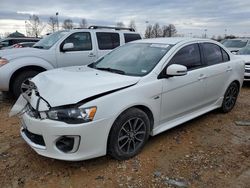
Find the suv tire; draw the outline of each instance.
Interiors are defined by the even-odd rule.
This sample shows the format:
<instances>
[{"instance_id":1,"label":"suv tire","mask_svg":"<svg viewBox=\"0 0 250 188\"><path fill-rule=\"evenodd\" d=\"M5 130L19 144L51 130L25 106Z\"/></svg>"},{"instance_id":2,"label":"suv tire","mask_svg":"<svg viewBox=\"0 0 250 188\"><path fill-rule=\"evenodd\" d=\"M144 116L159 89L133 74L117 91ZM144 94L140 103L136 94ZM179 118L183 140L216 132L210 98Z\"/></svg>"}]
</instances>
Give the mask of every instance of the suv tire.
<instances>
[{"instance_id":1,"label":"suv tire","mask_svg":"<svg viewBox=\"0 0 250 188\"><path fill-rule=\"evenodd\" d=\"M21 87L23 83L27 80L31 79L32 78L41 72L38 71L28 70L29 71L24 71L18 74L15 78L12 84L11 89L12 92L14 97L17 98L20 96L21 92Z\"/></svg>"}]
</instances>

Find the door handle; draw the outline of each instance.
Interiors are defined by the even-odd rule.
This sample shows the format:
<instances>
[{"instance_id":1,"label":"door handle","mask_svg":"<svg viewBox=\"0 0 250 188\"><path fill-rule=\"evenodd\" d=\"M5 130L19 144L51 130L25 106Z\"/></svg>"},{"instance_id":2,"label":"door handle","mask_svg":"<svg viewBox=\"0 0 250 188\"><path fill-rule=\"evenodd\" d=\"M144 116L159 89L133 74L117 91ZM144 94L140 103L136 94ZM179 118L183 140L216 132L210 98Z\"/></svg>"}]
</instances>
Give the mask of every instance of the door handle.
<instances>
[{"instance_id":1,"label":"door handle","mask_svg":"<svg viewBox=\"0 0 250 188\"><path fill-rule=\"evenodd\" d=\"M198 78L199 81L202 80L206 79L208 77L203 74L201 74Z\"/></svg>"},{"instance_id":2,"label":"door handle","mask_svg":"<svg viewBox=\"0 0 250 188\"><path fill-rule=\"evenodd\" d=\"M232 70L232 67L230 66L228 66L226 71L229 72L233 71Z\"/></svg>"},{"instance_id":3,"label":"door handle","mask_svg":"<svg viewBox=\"0 0 250 188\"><path fill-rule=\"evenodd\" d=\"M95 54L91 52L92 53L89 53L88 57L95 57L96 55Z\"/></svg>"}]
</instances>

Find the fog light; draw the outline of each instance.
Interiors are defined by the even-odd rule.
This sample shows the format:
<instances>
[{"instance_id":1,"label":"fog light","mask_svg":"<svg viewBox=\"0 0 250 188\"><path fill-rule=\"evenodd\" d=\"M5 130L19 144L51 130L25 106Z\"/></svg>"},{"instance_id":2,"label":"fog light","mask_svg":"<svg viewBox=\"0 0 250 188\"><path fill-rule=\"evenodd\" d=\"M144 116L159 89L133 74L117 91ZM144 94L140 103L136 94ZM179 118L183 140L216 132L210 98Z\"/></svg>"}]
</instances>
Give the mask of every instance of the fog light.
<instances>
[{"instance_id":1,"label":"fog light","mask_svg":"<svg viewBox=\"0 0 250 188\"><path fill-rule=\"evenodd\" d=\"M73 153L77 151L79 147L80 140L80 136L61 136L56 142L56 147L61 151L65 153Z\"/></svg>"}]
</instances>

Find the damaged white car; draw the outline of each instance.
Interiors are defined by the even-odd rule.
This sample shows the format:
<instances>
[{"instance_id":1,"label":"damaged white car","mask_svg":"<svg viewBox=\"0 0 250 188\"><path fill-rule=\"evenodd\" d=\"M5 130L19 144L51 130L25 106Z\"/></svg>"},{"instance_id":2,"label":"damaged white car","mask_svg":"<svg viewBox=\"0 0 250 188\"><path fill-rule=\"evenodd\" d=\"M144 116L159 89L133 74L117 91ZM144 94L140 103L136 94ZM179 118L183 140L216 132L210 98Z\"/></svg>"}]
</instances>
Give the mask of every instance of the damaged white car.
<instances>
[{"instance_id":1,"label":"damaged white car","mask_svg":"<svg viewBox=\"0 0 250 188\"><path fill-rule=\"evenodd\" d=\"M21 134L24 139L38 154L57 159L74 161L88 159L108 154L119 160L129 159L139 153L145 144L149 136L153 136L212 110L219 108L224 112L229 112L234 106L243 81L244 73L244 62L232 54L220 44L211 40L176 38L160 38L137 41L130 43L118 48L97 61L87 66L71 67L52 70L40 74L30 81L25 91L20 97L9 115L19 114L22 121Z\"/></svg>"}]
</instances>

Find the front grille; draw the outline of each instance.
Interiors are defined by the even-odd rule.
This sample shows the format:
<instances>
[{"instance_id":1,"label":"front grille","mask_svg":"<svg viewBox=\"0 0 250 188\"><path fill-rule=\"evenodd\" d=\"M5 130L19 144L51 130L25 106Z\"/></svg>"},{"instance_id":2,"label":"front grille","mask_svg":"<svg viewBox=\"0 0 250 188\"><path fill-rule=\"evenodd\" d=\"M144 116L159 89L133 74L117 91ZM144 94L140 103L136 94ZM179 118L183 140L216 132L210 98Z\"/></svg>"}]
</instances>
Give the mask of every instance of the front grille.
<instances>
[{"instance_id":1,"label":"front grille","mask_svg":"<svg viewBox=\"0 0 250 188\"><path fill-rule=\"evenodd\" d=\"M42 135L40 135L32 133L26 129L24 129L22 130L27 137L34 143L42 146L45 146L45 143L43 138Z\"/></svg>"},{"instance_id":2,"label":"front grille","mask_svg":"<svg viewBox=\"0 0 250 188\"><path fill-rule=\"evenodd\" d=\"M250 76L244 76L244 79L250 79Z\"/></svg>"},{"instance_id":3,"label":"front grille","mask_svg":"<svg viewBox=\"0 0 250 188\"><path fill-rule=\"evenodd\" d=\"M247 73L250 73L250 69L245 69L246 74Z\"/></svg>"}]
</instances>

